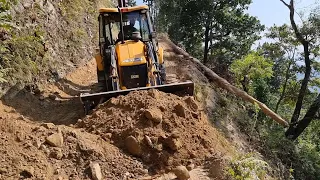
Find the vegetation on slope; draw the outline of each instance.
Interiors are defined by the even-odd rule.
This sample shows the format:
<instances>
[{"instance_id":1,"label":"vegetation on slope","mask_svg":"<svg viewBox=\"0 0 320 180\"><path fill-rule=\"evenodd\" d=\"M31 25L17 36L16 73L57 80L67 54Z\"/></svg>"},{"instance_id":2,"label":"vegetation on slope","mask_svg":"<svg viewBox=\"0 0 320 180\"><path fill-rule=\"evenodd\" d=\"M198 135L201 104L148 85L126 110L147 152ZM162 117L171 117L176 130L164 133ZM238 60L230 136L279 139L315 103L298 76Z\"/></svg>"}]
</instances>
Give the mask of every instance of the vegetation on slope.
<instances>
[{"instance_id":1,"label":"vegetation on slope","mask_svg":"<svg viewBox=\"0 0 320 180\"><path fill-rule=\"evenodd\" d=\"M42 0L33 1L29 0L0 0L0 17L1 21L0 26L0 80L2 91L16 84L35 83L44 80L52 78L56 79L62 77L66 71L72 68L76 65L88 60L92 57L93 50L97 43L98 35L97 8L103 6L112 6L109 0L66 0L58 2Z\"/></svg>"}]
</instances>

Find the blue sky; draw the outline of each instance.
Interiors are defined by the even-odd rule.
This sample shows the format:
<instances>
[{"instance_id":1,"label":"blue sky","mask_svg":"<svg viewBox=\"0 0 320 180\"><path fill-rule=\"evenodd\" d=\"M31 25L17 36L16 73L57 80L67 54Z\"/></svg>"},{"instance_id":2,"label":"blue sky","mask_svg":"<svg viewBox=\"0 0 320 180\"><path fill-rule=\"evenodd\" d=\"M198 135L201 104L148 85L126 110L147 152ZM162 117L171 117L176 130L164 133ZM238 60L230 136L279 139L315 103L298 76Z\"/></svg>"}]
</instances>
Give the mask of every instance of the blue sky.
<instances>
[{"instance_id":1,"label":"blue sky","mask_svg":"<svg viewBox=\"0 0 320 180\"><path fill-rule=\"evenodd\" d=\"M289 12L287 8L279 1L281 0L253 0L253 2L250 7L248 12L252 15L258 17L262 24L266 25L268 27L272 26L273 24L280 25L284 24L285 23L289 23ZM298 12L310 9L310 6L314 5L316 1L320 1L318 0L296 0L296 6L297 12ZM143 4L143 0L137 0L137 4ZM284 0L288 2L290 1L288 0Z\"/></svg>"}]
</instances>

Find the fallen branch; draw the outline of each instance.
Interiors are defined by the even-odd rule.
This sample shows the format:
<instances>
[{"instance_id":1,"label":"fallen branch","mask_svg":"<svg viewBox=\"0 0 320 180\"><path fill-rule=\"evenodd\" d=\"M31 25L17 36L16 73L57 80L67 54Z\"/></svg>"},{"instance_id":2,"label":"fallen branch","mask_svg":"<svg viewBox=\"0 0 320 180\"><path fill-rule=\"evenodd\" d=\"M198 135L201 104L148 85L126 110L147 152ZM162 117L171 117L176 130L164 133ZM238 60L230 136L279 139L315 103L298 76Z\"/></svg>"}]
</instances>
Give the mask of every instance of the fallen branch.
<instances>
[{"instance_id":1,"label":"fallen branch","mask_svg":"<svg viewBox=\"0 0 320 180\"><path fill-rule=\"evenodd\" d=\"M251 103L254 104L256 103L265 114L284 127L288 127L289 126L288 122L283 119L277 114L270 109L264 104L254 98L243 91L230 84L229 82L215 73L210 69L201 63L198 59L194 58L191 56L186 52L177 46L171 41L167 38L164 37L164 39L173 49L175 51L180 54L184 56L197 65L199 70L201 70L207 78L221 88L226 90L235 95L242 98L242 99Z\"/></svg>"}]
</instances>

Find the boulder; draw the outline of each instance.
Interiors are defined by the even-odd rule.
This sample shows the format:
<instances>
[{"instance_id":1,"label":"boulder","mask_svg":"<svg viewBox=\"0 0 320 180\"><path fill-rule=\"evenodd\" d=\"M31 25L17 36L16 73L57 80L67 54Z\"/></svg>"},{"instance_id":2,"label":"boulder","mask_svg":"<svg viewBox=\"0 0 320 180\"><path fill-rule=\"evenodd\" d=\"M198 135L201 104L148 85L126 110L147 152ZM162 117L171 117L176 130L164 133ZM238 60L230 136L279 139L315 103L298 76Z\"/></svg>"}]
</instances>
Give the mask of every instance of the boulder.
<instances>
[{"instance_id":1,"label":"boulder","mask_svg":"<svg viewBox=\"0 0 320 180\"><path fill-rule=\"evenodd\" d=\"M63 137L61 133L55 133L51 135L46 138L46 143L47 143L52 146L55 147L62 147L64 142L63 139Z\"/></svg>"},{"instance_id":2,"label":"boulder","mask_svg":"<svg viewBox=\"0 0 320 180\"><path fill-rule=\"evenodd\" d=\"M176 175L178 180L187 180L191 177L190 176L189 172L185 166L179 166L175 168L174 167L173 171L175 175Z\"/></svg>"},{"instance_id":3,"label":"boulder","mask_svg":"<svg viewBox=\"0 0 320 180\"><path fill-rule=\"evenodd\" d=\"M138 140L134 137L132 136L128 136L125 141L125 144L127 151L133 155L137 156L141 156L142 152L142 150Z\"/></svg>"},{"instance_id":4,"label":"boulder","mask_svg":"<svg viewBox=\"0 0 320 180\"><path fill-rule=\"evenodd\" d=\"M94 162L92 162L90 163L90 167L92 178L94 180L102 180L102 176L101 169L99 164Z\"/></svg>"},{"instance_id":5,"label":"boulder","mask_svg":"<svg viewBox=\"0 0 320 180\"><path fill-rule=\"evenodd\" d=\"M150 120L156 123L161 123L163 118L162 115L162 114L161 110L160 110L156 108L150 108L152 109L147 109L145 112L145 117Z\"/></svg>"}]
</instances>

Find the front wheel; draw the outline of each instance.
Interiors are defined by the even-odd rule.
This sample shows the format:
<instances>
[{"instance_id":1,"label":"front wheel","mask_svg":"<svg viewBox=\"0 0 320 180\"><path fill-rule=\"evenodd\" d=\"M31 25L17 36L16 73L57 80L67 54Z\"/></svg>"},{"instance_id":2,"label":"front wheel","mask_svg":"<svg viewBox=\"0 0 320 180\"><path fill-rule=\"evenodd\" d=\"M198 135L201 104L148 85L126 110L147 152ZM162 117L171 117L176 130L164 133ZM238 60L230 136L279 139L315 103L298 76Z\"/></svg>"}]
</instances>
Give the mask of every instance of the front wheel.
<instances>
[{"instance_id":1,"label":"front wheel","mask_svg":"<svg viewBox=\"0 0 320 180\"><path fill-rule=\"evenodd\" d=\"M160 79L162 83L160 84L165 84L166 82L166 72L165 65L164 64L160 64L159 66L160 74Z\"/></svg>"}]
</instances>

